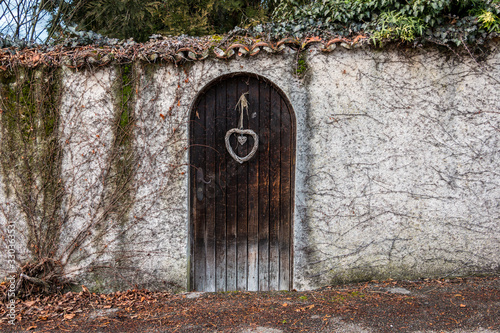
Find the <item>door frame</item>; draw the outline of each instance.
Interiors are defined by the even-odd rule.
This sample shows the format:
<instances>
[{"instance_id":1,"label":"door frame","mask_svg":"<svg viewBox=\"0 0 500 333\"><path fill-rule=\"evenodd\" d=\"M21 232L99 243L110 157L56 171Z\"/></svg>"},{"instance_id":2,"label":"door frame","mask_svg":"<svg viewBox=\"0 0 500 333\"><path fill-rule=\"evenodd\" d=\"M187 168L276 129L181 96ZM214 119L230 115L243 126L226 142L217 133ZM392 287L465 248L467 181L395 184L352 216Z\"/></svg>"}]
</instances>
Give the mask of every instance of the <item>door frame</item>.
<instances>
[{"instance_id":1,"label":"door frame","mask_svg":"<svg viewBox=\"0 0 500 333\"><path fill-rule=\"evenodd\" d=\"M296 180L295 176L296 172L297 142L297 123L294 109L287 95L273 82L269 79L259 74L250 72L239 71L221 75L211 80L203 86L199 92L195 96L190 106L189 110L187 126L187 157L188 161L187 170L187 188L188 186L187 197L188 204L187 229L187 291L193 291L193 274L194 256L193 254L194 222L191 217L192 204L191 199L191 190L191 161L190 150L191 128L190 124L196 107L201 97L211 88L219 82L238 76L250 76L265 82L275 89L286 104L288 108L290 115L291 124L293 124L292 136L293 138L291 146L292 152L292 165L290 177L291 202L290 209L290 251L289 290L293 290L293 285L295 250L294 244L295 228L295 190Z\"/></svg>"}]
</instances>

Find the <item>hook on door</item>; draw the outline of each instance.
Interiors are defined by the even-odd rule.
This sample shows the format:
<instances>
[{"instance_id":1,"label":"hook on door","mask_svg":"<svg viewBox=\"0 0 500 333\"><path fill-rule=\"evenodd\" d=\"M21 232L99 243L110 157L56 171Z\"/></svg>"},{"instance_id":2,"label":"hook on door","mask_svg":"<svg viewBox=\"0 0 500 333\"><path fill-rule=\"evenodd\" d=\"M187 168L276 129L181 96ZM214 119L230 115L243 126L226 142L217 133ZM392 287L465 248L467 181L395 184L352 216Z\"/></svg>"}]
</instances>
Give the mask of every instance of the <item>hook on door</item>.
<instances>
[{"instance_id":1,"label":"hook on door","mask_svg":"<svg viewBox=\"0 0 500 333\"><path fill-rule=\"evenodd\" d=\"M204 173L202 168L198 168L196 173L197 175L196 179L197 185L197 189L196 194L198 201L202 201L204 197L204 186L205 184L209 184L212 182L212 178L210 176L208 182L205 178Z\"/></svg>"}]
</instances>

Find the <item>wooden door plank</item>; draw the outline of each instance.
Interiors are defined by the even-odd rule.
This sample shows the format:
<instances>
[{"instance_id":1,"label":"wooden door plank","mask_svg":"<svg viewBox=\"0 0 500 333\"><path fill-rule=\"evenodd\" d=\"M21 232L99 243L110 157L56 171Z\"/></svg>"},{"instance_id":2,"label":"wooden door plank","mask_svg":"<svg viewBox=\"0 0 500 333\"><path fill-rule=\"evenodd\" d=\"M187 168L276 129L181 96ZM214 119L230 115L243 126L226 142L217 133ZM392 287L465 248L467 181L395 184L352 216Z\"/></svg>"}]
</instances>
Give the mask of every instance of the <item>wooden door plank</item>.
<instances>
[{"instance_id":1,"label":"wooden door plank","mask_svg":"<svg viewBox=\"0 0 500 333\"><path fill-rule=\"evenodd\" d=\"M217 84L216 91L216 115L215 122L216 126L215 135L216 163L215 185L216 203L215 201L216 219L215 231L216 235L216 291L226 291L226 151L225 144L226 122L226 110L227 106L226 93L226 80Z\"/></svg>"},{"instance_id":2,"label":"wooden door plank","mask_svg":"<svg viewBox=\"0 0 500 333\"><path fill-rule=\"evenodd\" d=\"M291 139L290 149L291 149L290 153L291 157L290 164L290 225L290 237L289 235L290 243L290 251L289 249L290 256L289 260L290 264L289 281L289 288L291 291L294 287L293 283L294 269L294 246L295 242L294 237L294 218L295 196L294 187L295 189L295 172L296 150L296 119L293 110L290 105L287 103L288 114L290 115L290 123L291 131L290 135Z\"/></svg>"},{"instance_id":3,"label":"wooden door plank","mask_svg":"<svg viewBox=\"0 0 500 333\"><path fill-rule=\"evenodd\" d=\"M285 101L281 100L281 131L280 135L281 143L281 153L280 182L281 186L280 191L280 233L279 237L280 247L280 275L279 290L290 290L290 262L291 210L291 190L290 186L291 178L291 132L292 132L290 115L287 107Z\"/></svg>"},{"instance_id":4,"label":"wooden door plank","mask_svg":"<svg viewBox=\"0 0 500 333\"><path fill-rule=\"evenodd\" d=\"M189 157L190 165L189 169L190 175L189 174L190 180L190 224L189 247L189 252L191 257L189 269L190 271L188 285L188 291L194 290L195 286L194 280L195 264L195 245L196 223L197 216L196 215L196 180L195 153L194 138L195 118L191 117L189 125L190 141L191 146L190 149L190 153ZM193 112L194 113L198 112L196 106Z\"/></svg>"},{"instance_id":5,"label":"wooden door plank","mask_svg":"<svg viewBox=\"0 0 500 333\"><path fill-rule=\"evenodd\" d=\"M215 205L215 122L215 86L207 91L205 99L205 140L206 144L205 151L205 181L209 182L205 187L206 224L205 229L205 255L206 253L205 284L204 291L215 292Z\"/></svg>"},{"instance_id":6,"label":"wooden door plank","mask_svg":"<svg viewBox=\"0 0 500 333\"><path fill-rule=\"evenodd\" d=\"M248 264L247 259L248 247L248 204L247 200L248 182L248 163L238 164L237 170L238 176L238 200L237 235L237 290L247 290L248 274ZM248 88L243 77L239 77L238 82L238 91L237 95L238 99L243 95L241 94L248 92ZM239 156L246 156L248 152L248 140L244 145L238 144L235 150ZM245 110L244 115L244 128L248 127L248 121ZM240 117L239 106L235 111L237 112L239 119Z\"/></svg>"},{"instance_id":7,"label":"wooden door plank","mask_svg":"<svg viewBox=\"0 0 500 333\"><path fill-rule=\"evenodd\" d=\"M270 191L270 225L269 229L270 235L270 243L269 258L270 262L269 275L269 286L270 290L279 290L279 261L279 243L280 203L280 169L281 165L280 156L281 143L280 130L280 122L281 110L280 106L281 98L276 90L272 88L271 93L270 140Z\"/></svg>"},{"instance_id":8,"label":"wooden door plank","mask_svg":"<svg viewBox=\"0 0 500 333\"><path fill-rule=\"evenodd\" d=\"M194 290L204 290L206 254L205 253L205 226L206 208L205 188L198 183L198 170L205 167L205 109L205 98L202 97L194 116L193 135L194 146L190 148L192 153L191 167L194 171L194 193L193 208L195 216L194 219L195 223L194 228L194 250L193 254L196 259L194 265Z\"/></svg>"},{"instance_id":9,"label":"wooden door plank","mask_svg":"<svg viewBox=\"0 0 500 333\"><path fill-rule=\"evenodd\" d=\"M256 154L252 159L248 161L248 198L247 202L248 216L248 291L259 291L259 286L258 262L259 254L258 247L259 207L259 172L258 157L259 153L258 150ZM248 99L249 103L249 120L248 127L258 133L259 125L259 81L253 77L248 80L250 82ZM247 144L250 150L253 144L253 139L249 138Z\"/></svg>"},{"instance_id":10,"label":"wooden door plank","mask_svg":"<svg viewBox=\"0 0 500 333\"><path fill-rule=\"evenodd\" d=\"M259 204L258 208L259 212L259 290L264 291L269 290L269 185L269 172L270 132L270 92L271 86L261 81L259 91L259 104L260 108L259 113L259 150L258 154L259 164Z\"/></svg>"},{"instance_id":11,"label":"wooden door plank","mask_svg":"<svg viewBox=\"0 0 500 333\"><path fill-rule=\"evenodd\" d=\"M227 204L227 214L226 218L227 224L227 261L226 290L237 290L237 223L238 213L237 209L238 203L238 176L237 171L238 164L226 151L227 171L227 192L226 196ZM227 83L226 126L226 131L232 128L237 128L237 114L234 109L239 97L237 97L238 87L236 79L230 79ZM236 139L233 134L230 141L232 147L236 147Z\"/></svg>"}]
</instances>

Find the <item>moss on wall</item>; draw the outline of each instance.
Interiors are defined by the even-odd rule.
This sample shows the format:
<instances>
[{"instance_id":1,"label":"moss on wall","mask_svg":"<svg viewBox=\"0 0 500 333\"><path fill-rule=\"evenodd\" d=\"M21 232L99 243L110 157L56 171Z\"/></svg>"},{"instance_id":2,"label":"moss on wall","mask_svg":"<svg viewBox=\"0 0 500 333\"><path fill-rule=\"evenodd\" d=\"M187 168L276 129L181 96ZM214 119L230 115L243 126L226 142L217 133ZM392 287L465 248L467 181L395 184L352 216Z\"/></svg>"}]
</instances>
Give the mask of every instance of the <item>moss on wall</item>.
<instances>
[{"instance_id":1,"label":"moss on wall","mask_svg":"<svg viewBox=\"0 0 500 333\"><path fill-rule=\"evenodd\" d=\"M297 58L295 74L296 75L300 78L304 77L308 69L307 58L307 52L306 50L302 50L302 51L297 53Z\"/></svg>"},{"instance_id":2,"label":"moss on wall","mask_svg":"<svg viewBox=\"0 0 500 333\"><path fill-rule=\"evenodd\" d=\"M61 202L64 189L61 180L61 167L62 155L58 137L58 130L60 115L59 111L61 91L59 70L44 68L34 70L19 68L12 72L4 72L1 77L0 93L1 97L1 118L0 123L2 136L1 155L0 163L7 196L18 206L26 219L28 236L28 247L35 261L44 258L52 258L57 251L59 237L63 221L60 212Z\"/></svg>"},{"instance_id":3,"label":"moss on wall","mask_svg":"<svg viewBox=\"0 0 500 333\"><path fill-rule=\"evenodd\" d=\"M133 132L135 124L134 118L135 82L135 67L131 64L116 67L116 80L114 86L115 91L114 94L116 99L115 106L114 137L112 152L112 161L111 165L113 169L110 180L109 189L113 193L112 200L117 200L116 208L116 212L119 223L122 228L126 225L128 221L130 208L132 207L134 197L132 188L136 167L136 163L133 146Z\"/></svg>"}]
</instances>

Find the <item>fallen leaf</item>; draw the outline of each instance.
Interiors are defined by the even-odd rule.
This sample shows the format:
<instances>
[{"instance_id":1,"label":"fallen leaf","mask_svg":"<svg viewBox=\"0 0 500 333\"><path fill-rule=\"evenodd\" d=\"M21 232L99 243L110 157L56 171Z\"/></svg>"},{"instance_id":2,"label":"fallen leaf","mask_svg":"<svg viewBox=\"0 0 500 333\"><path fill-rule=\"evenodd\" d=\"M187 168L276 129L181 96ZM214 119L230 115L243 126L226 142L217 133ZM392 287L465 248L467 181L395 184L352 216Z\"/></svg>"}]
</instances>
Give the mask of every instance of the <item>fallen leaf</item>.
<instances>
[{"instance_id":1,"label":"fallen leaf","mask_svg":"<svg viewBox=\"0 0 500 333\"><path fill-rule=\"evenodd\" d=\"M285 307L289 305L287 303L283 303L283 307Z\"/></svg>"},{"instance_id":2,"label":"fallen leaf","mask_svg":"<svg viewBox=\"0 0 500 333\"><path fill-rule=\"evenodd\" d=\"M26 329L27 330L29 331L30 330L37 328L37 326L33 325L35 326L31 326Z\"/></svg>"},{"instance_id":3,"label":"fallen leaf","mask_svg":"<svg viewBox=\"0 0 500 333\"><path fill-rule=\"evenodd\" d=\"M461 307L463 308L467 306L464 304L460 304L460 308Z\"/></svg>"},{"instance_id":4,"label":"fallen leaf","mask_svg":"<svg viewBox=\"0 0 500 333\"><path fill-rule=\"evenodd\" d=\"M70 320L74 318L75 316L75 314L73 313L71 314L66 314L64 315L64 319Z\"/></svg>"},{"instance_id":5,"label":"fallen leaf","mask_svg":"<svg viewBox=\"0 0 500 333\"><path fill-rule=\"evenodd\" d=\"M37 302L35 301L27 301L23 303L28 307L34 306L33 305Z\"/></svg>"},{"instance_id":6,"label":"fallen leaf","mask_svg":"<svg viewBox=\"0 0 500 333\"><path fill-rule=\"evenodd\" d=\"M298 312L305 311L309 309L311 309L315 307L314 303L313 305L310 305L305 307L299 308L294 311Z\"/></svg>"}]
</instances>

